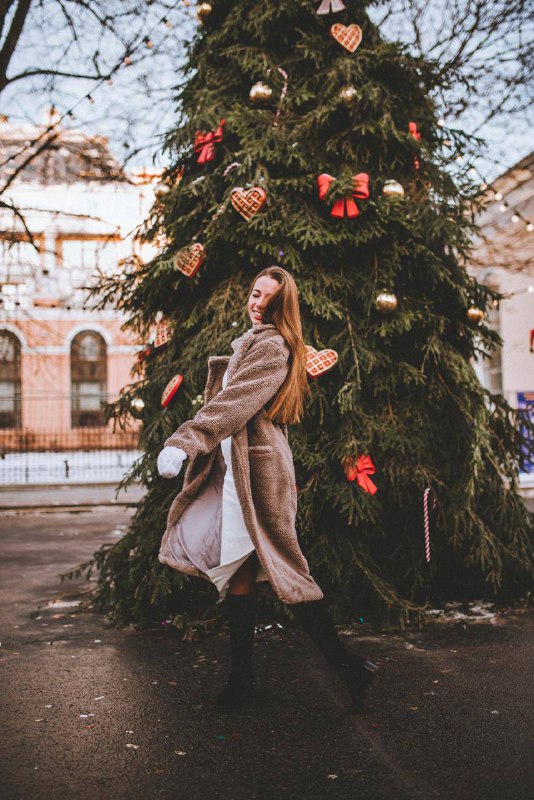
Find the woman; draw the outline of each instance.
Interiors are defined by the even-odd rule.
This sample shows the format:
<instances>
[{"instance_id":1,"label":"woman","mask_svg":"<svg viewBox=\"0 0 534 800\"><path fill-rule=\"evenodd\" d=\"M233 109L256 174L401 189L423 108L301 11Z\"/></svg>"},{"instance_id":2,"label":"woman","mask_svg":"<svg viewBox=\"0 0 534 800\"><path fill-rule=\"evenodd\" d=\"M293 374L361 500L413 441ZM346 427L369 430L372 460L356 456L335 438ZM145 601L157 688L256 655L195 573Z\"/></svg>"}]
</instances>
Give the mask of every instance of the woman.
<instances>
[{"instance_id":1,"label":"woman","mask_svg":"<svg viewBox=\"0 0 534 800\"><path fill-rule=\"evenodd\" d=\"M300 421L308 385L297 289L293 277L278 265L262 269L252 283L246 308L253 327L232 343L233 356L210 356L203 407L168 439L158 458L158 470L163 477L177 477L185 459L189 459L182 489L171 506L159 556L160 561L180 571L209 580L216 585L221 599L227 596L232 664L229 679L218 699L219 708L229 709L244 706L252 700L254 685L252 662L257 582L268 582L276 597L291 606L291 610L350 691L354 708L360 708L378 667L344 647L326 610L323 593L309 572L308 564L300 549L295 529L297 500L293 459L287 436L287 424Z\"/></svg>"}]
</instances>

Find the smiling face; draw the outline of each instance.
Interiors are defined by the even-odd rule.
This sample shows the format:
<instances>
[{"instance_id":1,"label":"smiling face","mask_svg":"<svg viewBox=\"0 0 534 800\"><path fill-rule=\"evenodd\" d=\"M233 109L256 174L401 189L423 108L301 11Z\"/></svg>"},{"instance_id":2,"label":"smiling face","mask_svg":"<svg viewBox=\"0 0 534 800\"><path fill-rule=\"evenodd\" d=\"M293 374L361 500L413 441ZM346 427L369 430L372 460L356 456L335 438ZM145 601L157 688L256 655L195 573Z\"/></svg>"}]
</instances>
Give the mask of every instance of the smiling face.
<instances>
[{"instance_id":1,"label":"smiling face","mask_svg":"<svg viewBox=\"0 0 534 800\"><path fill-rule=\"evenodd\" d=\"M247 304L248 313L253 325L263 324L263 311L268 300L277 290L280 285L278 281L266 275L264 275L257 279L255 283Z\"/></svg>"}]
</instances>

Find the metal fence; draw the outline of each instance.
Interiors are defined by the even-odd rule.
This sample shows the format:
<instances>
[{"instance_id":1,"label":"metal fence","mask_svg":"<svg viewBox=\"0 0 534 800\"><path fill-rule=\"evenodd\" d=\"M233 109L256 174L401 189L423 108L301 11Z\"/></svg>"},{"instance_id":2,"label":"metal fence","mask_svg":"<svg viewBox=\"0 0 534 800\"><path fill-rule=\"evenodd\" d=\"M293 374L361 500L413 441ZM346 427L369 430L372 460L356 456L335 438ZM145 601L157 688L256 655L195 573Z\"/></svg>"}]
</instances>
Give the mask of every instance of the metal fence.
<instances>
[{"instance_id":1,"label":"metal fence","mask_svg":"<svg viewBox=\"0 0 534 800\"><path fill-rule=\"evenodd\" d=\"M138 430L115 431L110 427L59 428L54 430L38 428L15 429L17 428L0 429L0 456L10 453L51 452L73 451L122 450L133 450L137 448L138 438Z\"/></svg>"},{"instance_id":2,"label":"metal fence","mask_svg":"<svg viewBox=\"0 0 534 800\"><path fill-rule=\"evenodd\" d=\"M70 397L59 394L24 398L22 426L0 428L0 485L114 482L119 482L140 455L138 448L139 423L133 419L131 428L125 431L113 431L112 423L73 427L71 417Z\"/></svg>"}]
</instances>

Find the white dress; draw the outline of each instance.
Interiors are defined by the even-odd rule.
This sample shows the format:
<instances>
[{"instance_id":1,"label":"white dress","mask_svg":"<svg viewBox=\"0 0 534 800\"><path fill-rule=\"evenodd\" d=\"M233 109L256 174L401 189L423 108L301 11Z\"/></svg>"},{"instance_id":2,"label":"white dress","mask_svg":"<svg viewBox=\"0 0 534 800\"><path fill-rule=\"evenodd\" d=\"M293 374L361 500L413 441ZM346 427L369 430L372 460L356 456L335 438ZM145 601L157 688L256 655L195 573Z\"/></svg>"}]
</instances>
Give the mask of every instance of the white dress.
<instances>
[{"instance_id":1,"label":"white dress","mask_svg":"<svg viewBox=\"0 0 534 800\"><path fill-rule=\"evenodd\" d=\"M221 553L219 566L206 570L206 574L217 587L221 601L226 595L230 579L237 570L255 548L246 527L239 499L236 490L232 468L231 455L231 436L220 442L221 451L226 467L223 484L222 497ZM259 564L255 581L264 581L268 578ZM227 376L225 371L222 381L222 387L226 388Z\"/></svg>"}]
</instances>

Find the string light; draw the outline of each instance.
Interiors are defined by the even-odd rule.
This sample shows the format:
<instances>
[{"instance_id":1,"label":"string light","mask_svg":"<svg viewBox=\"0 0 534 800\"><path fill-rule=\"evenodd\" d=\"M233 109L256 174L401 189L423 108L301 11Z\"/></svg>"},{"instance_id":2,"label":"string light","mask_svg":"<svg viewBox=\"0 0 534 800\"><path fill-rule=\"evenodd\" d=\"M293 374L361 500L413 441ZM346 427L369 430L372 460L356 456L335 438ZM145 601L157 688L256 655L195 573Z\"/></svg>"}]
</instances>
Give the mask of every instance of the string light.
<instances>
[{"instance_id":1,"label":"string light","mask_svg":"<svg viewBox=\"0 0 534 800\"><path fill-rule=\"evenodd\" d=\"M510 208L510 204L503 198L503 194L486 181L475 166L470 166L467 173L472 176L478 175L481 181L479 187L480 191L484 192L490 189L494 193L493 197L496 202L501 202L499 209L502 214ZM531 233L534 229L534 224L528 220L515 208L511 220L515 225L520 221L525 222L527 231ZM439 127L445 127L446 123L445 118L441 118L436 122ZM461 163L464 159L463 155L459 153L455 157L456 162ZM443 146L451 146L451 139L443 139Z\"/></svg>"},{"instance_id":2,"label":"string light","mask_svg":"<svg viewBox=\"0 0 534 800\"><path fill-rule=\"evenodd\" d=\"M503 299L509 299L515 296L520 295L527 293L534 294L534 285L528 285L527 287L514 291L508 292L503 295Z\"/></svg>"},{"instance_id":3,"label":"string light","mask_svg":"<svg viewBox=\"0 0 534 800\"><path fill-rule=\"evenodd\" d=\"M516 224L522 221L525 223L526 231L532 232L534 228L533 224L530 220L526 219L520 211L510 206L510 204L503 198L503 193L496 189L486 181L477 169L473 167L474 172L478 175L481 181L480 186L480 190L484 192L490 189L493 193L493 200L500 203L499 210L502 214L511 208L513 212L511 219L512 223Z\"/></svg>"}]
</instances>

